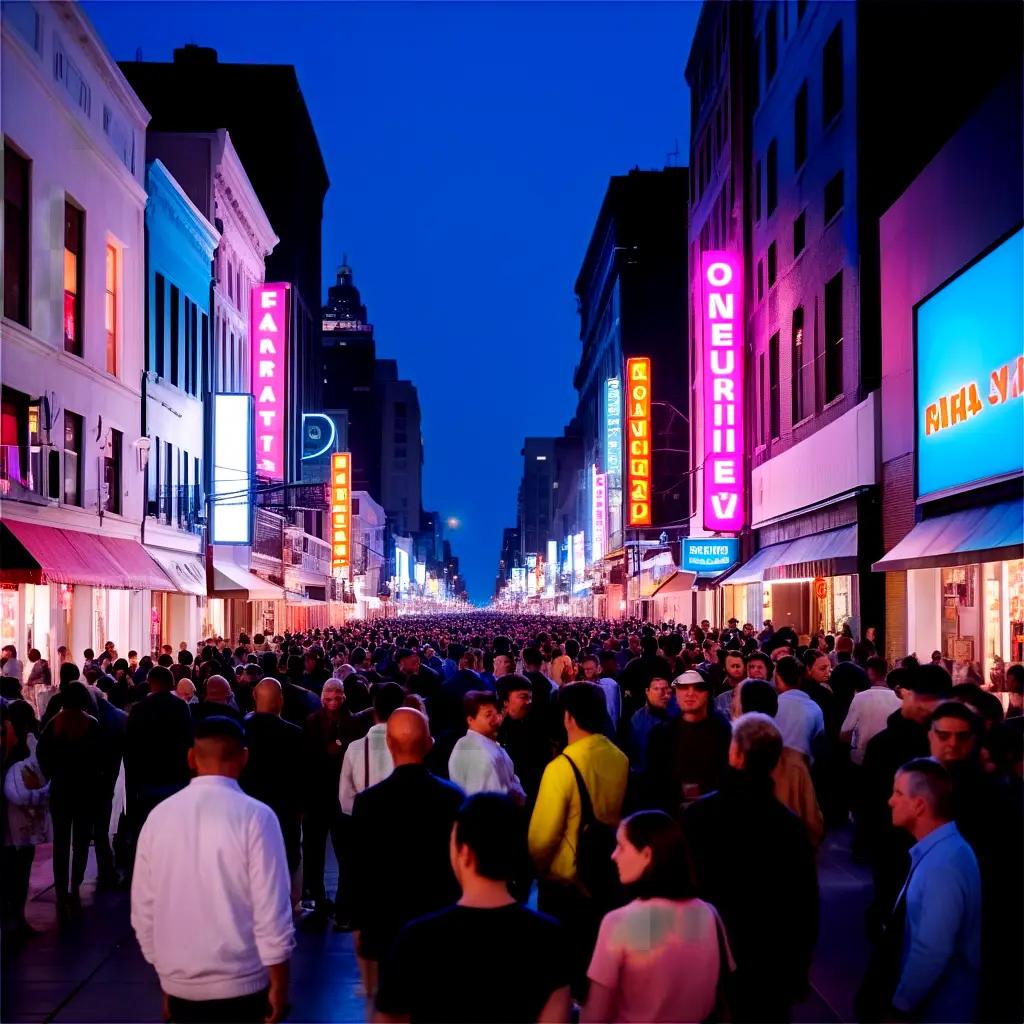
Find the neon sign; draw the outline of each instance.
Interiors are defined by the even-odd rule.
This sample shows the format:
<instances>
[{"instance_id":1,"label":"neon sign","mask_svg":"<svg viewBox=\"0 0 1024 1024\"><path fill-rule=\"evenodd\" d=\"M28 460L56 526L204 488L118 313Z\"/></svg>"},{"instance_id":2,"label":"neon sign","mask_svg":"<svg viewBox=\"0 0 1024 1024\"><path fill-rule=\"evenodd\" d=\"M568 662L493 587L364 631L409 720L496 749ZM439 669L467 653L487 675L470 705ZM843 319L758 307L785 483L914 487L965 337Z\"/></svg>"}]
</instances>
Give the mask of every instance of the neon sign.
<instances>
[{"instance_id":1,"label":"neon sign","mask_svg":"<svg viewBox=\"0 0 1024 1024\"><path fill-rule=\"evenodd\" d=\"M252 537L251 494L253 399L251 395L218 393L213 396L213 461L210 540L215 544L250 544Z\"/></svg>"},{"instance_id":2,"label":"neon sign","mask_svg":"<svg viewBox=\"0 0 1024 1024\"><path fill-rule=\"evenodd\" d=\"M610 483L613 487L618 484L622 465L622 408L620 380L616 377L605 381L605 400L604 417L606 450L604 467L610 478Z\"/></svg>"},{"instance_id":3,"label":"neon sign","mask_svg":"<svg viewBox=\"0 0 1024 1024\"><path fill-rule=\"evenodd\" d=\"M744 524L743 460L744 448L743 405L743 373L742 284L738 256L729 252L714 251L702 253L702 282L704 379L703 392L704 414L704 529L716 532L740 532Z\"/></svg>"},{"instance_id":4,"label":"neon sign","mask_svg":"<svg viewBox=\"0 0 1024 1024\"><path fill-rule=\"evenodd\" d=\"M628 526L650 525L652 521L651 512L651 375L650 360L647 356L627 359L628 402L626 415L628 448L628 484L629 506Z\"/></svg>"},{"instance_id":5,"label":"neon sign","mask_svg":"<svg viewBox=\"0 0 1024 1024\"><path fill-rule=\"evenodd\" d=\"M332 572L348 568L351 562L351 455L347 452L335 452L331 458L331 508L332 530Z\"/></svg>"},{"instance_id":6,"label":"neon sign","mask_svg":"<svg viewBox=\"0 0 1024 1024\"><path fill-rule=\"evenodd\" d=\"M591 549L592 561L596 562L601 560L604 554L607 520L607 474L598 473L595 465L593 469L593 484L592 491L593 495Z\"/></svg>"},{"instance_id":7,"label":"neon sign","mask_svg":"<svg viewBox=\"0 0 1024 1024\"><path fill-rule=\"evenodd\" d=\"M255 400L256 473L265 477L284 479L284 437L286 398L286 367L289 324L288 295L289 285L284 283L254 285L251 292L250 327L252 379L252 390Z\"/></svg>"}]
</instances>

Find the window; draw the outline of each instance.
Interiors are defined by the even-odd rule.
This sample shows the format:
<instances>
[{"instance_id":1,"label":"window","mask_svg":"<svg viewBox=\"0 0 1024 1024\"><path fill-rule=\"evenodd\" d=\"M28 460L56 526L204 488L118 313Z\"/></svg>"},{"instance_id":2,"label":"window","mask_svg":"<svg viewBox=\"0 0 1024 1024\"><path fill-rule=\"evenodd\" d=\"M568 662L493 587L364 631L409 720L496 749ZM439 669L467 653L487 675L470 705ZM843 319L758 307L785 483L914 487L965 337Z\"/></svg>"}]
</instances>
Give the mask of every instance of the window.
<instances>
[{"instance_id":1,"label":"window","mask_svg":"<svg viewBox=\"0 0 1024 1024\"><path fill-rule=\"evenodd\" d=\"M758 358L758 379L757 379L759 395L757 423L758 437L758 444L765 444L765 415L766 411L765 392L765 354L761 353Z\"/></svg>"},{"instance_id":2,"label":"window","mask_svg":"<svg viewBox=\"0 0 1024 1024\"><path fill-rule=\"evenodd\" d=\"M780 436L781 430L780 383L779 350L780 335L777 331L769 340L769 400L770 438L774 440Z\"/></svg>"},{"instance_id":3,"label":"window","mask_svg":"<svg viewBox=\"0 0 1024 1024\"><path fill-rule=\"evenodd\" d=\"M794 110L794 165L795 169L801 168L807 159L808 141L808 87L805 81L797 95Z\"/></svg>"},{"instance_id":4,"label":"window","mask_svg":"<svg viewBox=\"0 0 1024 1024\"><path fill-rule=\"evenodd\" d=\"M128 171L134 175L135 171L135 138L133 130L119 118L115 114L109 106L103 105L103 130L116 154Z\"/></svg>"},{"instance_id":5,"label":"window","mask_svg":"<svg viewBox=\"0 0 1024 1024\"><path fill-rule=\"evenodd\" d=\"M119 372L117 307L118 291L118 253L116 248L108 243L106 247L105 290L106 369L108 373L117 376Z\"/></svg>"},{"instance_id":6,"label":"window","mask_svg":"<svg viewBox=\"0 0 1024 1024\"><path fill-rule=\"evenodd\" d=\"M196 303L191 303L190 339L189 343L191 371L190 385L189 390L192 395L199 395L199 357L200 347L199 324L199 311Z\"/></svg>"},{"instance_id":7,"label":"window","mask_svg":"<svg viewBox=\"0 0 1024 1024\"><path fill-rule=\"evenodd\" d=\"M28 311L29 285L29 196L30 162L12 149L9 142L4 139L4 257L3 316L29 327Z\"/></svg>"},{"instance_id":8,"label":"window","mask_svg":"<svg viewBox=\"0 0 1024 1024\"><path fill-rule=\"evenodd\" d=\"M31 3L5 3L3 5L3 19L38 53L42 53L42 34L40 30L40 18L38 13Z\"/></svg>"},{"instance_id":9,"label":"window","mask_svg":"<svg viewBox=\"0 0 1024 1024\"><path fill-rule=\"evenodd\" d=\"M757 297L760 302L764 296L764 260L762 259L757 262L757 270L756 274L757 280Z\"/></svg>"},{"instance_id":10,"label":"window","mask_svg":"<svg viewBox=\"0 0 1024 1024\"><path fill-rule=\"evenodd\" d=\"M147 504L146 515L152 517L158 517L159 495L161 472L162 446L159 436L151 438L151 455L146 466L146 484Z\"/></svg>"},{"instance_id":11,"label":"window","mask_svg":"<svg viewBox=\"0 0 1024 1024\"><path fill-rule=\"evenodd\" d=\"M754 215L755 222L761 220L762 210L762 193L761 189L762 179L762 168L761 161L757 161L755 167L754 194L755 216Z\"/></svg>"},{"instance_id":12,"label":"window","mask_svg":"<svg viewBox=\"0 0 1024 1024\"><path fill-rule=\"evenodd\" d=\"M228 260L227 267L227 287L229 299L234 299L234 275L232 263Z\"/></svg>"},{"instance_id":13,"label":"window","mask_svg":"<svg viewBox=\"0 0 1024 1024\"><path fill-rule=\"evenodd\" d=\"M122 466L122 456L123 436L122 432L111 428L110 435L110 449L103 459L103 481L105 493L104 511L112 513L121 514Z\"/></svg>"},{"instance_id":14,"label":"window","mask_svg":"<svg viewBox=\"0 0 1024 1024\"><path fill-rule=\"evenodd\" d=\"M82 300L84 237L84 213L65 198L64 241L64 343L66 352L79 356L83 355L81 312Z\"/></svg>"},{"instance_id":15,"label":"window","mask_svg":"<svg viewBox=\"0 0 1024 1024\"><path fill-rule=\"evenodd\" d=\"M159 377L163 377L165 372L165 281L162 275L158 273L155 276L154 303L155 309L154 316L153 357L150 361L150 367Z\"/></svg>"},{"instance_id":16,"label":"window","mask_svg":"<svg viewBox=\"0 0 1024 1024\"><path fill-rule=\"evenodd\" d=\"M772 140L769 144L767 152L766 181L766 214L769 218L776 209L777 203L777 140Z\"/></svg>"},{"instance_id":17,"label":"window","mask_svg":"<svg viewBox=\"0 0 1024 1024\"><path fill-rule=\"evenodd\" d=\"M825 403L829 402L841 395L843 390L843 368L842 364L843 346L843 314L842 271L826 283L824 299L825 367Z\"/></svg>"},{"instance_id":18,"label":"window","mask_svg":"<svg viewBox=\"0 0 1024 1024\"><path fill-rule=\"evenodd\" d=\"M235 293L237 306L241 309L242 307L242 278L240 266L236 271L236 284Z\"/></svg>"},{"instance_id":19,"label":"window","mask_svg":"<svg viewBox=\"0 0 1024 1024\"><path fill-rule=\"evenodd\" d=\"M200 340L201 347L200 356L200 376L199 385L201 393L205 395L209 387L209 345L210 341L209 332L209 316L204 312L201 316L200 329L201 333Z\"/></svg>"},{"instance_id":20,"label":"window","mask_svg":"<svg viewBox=\"0 0 1024 1024\"><path fill-rule=\"evenodd\" d=\"M766 89L774 77L777 67L778 45L778 36L776 12L774 5L769 8L766 15L764 35L765 41L765 77Z\"/></svg>"},{"instance_id":21,"label":"window","mask_svg":"<svg viewBox=\"0 0 1024 1024\"><path fill-rule=\"evenodd\" d=\"M181 387L181 381L179 375L180 347L180 293L178 287L172 284L170 288L170 373L169 380L171 384L177 387Z\"/></svg>"},{"instance_id":22,"label":"window","mask_svg":"<svg viewBox=\"0 0 1024 1024\"><path fill-rule=\"evenodd\" d=\"M839 171L826 185L824 199L824 218L826 225L840 212L844 204L844 171Z\"/></svg>"},{"instance_id":23,"label":"window","mask_svg":"<svg viewBox=\"0 0 1024 1024\"><path fill-rule=\"evenodd\" d=\"M804 328L804 307L797 307L793 312L791 333L791 359L793 370L792 409L793 422L796 423L810 415L814 409L814 400L813 378L814 365L812 347L807 341Z\"/></svg>"},{"instance_id":24,"label":"window","mask_svg":"<svg viewBox=\"0 0 1024 1024\"><path fill-rule=\"evenodd\" d=\"M794 221L793 230L793 255L794 259L800 255L806 246L806 211L802 211Z\"/></svg>"},{"instance_id":25,"label":"window","mask_svg":"<svg viewBox=\"0 0 1024 1024\"><path fill-rule=\"evenodd\" d=\"M83 417L65 409L64 416L64 434L63 500L66 505L82 506L82 462L84 424Z\"/></svg>"},{"instance_id":26,"label":"window","mask_svg":"<svg viewBox=\"0 0 1024 1024\"><path fill-rule=\"evenodd\" d=\"M193 369L193 359L192 312L193 304L187 295L184 299L183 322L183 349L184 365L182 387L184 391L191 393L191 380Z\"/></svg>"},{"instance_id":27,"label":"window","mask_svg":"<svg viewBox=\"0 0 1024 1024\"><path fill-rule=\"evenodd\" d=\"M767 282L769 290L776 283L777 277L777 246L774 241L768 246L767 257Z\"/></svg>"},{"instance_id":28,"label":"window","mask_svg":"<svg viewBox=\"0 0 1024 1024\"><path fill-rule=\"evenodd\" d=\"M173 459L173 445L169 442L164 443L164 492L160 519L170 525L172 516Z\"/></svg>"},{"instance_id":29,"label":"window","mask_svg":"<svg viewBox=\"0 0 1024 1024\"><path fill-rule=\"evenodd\" d=\"M826 42L823 52L823 121L826 126L839 114L843 105L843 63L842 40L842 25L840 22Z\"/></svg>"}]
</instances>

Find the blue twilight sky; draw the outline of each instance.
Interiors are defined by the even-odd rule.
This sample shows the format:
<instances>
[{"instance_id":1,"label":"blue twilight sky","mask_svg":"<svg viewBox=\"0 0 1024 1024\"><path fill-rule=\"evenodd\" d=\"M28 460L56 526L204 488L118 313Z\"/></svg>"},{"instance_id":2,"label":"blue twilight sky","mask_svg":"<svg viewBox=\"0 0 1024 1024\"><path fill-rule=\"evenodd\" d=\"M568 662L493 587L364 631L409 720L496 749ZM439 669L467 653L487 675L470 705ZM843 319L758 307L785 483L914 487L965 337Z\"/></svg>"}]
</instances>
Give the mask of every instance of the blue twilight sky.
<instances>
[{"instance_id":1,"label":"blue twilight sky","mask_svg":"<svg viewBox=\"0 0 1024 1024\"><path fill-rule=\"evenodd\" d=\"M574 283L610 175L664 166L678 140L679 164L687 162L689 97L683 74L700 3L177 3L89 1L85 9L116 59L170 60L174 47L189 42L215 47L223 61L294 63L331 178L323 224L324 289L346 251L376 333L379 356L398 358L400 372L419 387L425 449L423 503L463 524L451 537L475 603L485 602L492 593L503 525L513 525L524 435L558 435L576 410L572 376L579 349Z\"/></svg>"}]
</instances>

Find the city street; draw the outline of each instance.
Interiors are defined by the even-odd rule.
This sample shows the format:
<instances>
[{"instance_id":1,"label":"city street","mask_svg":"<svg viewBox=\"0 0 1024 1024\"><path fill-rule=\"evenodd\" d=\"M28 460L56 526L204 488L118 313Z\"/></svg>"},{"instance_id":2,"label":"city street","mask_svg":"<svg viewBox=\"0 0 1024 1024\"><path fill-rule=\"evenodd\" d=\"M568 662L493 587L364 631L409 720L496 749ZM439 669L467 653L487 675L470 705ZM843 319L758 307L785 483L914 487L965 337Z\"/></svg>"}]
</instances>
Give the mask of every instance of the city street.
<instances>
[{"instance_id":1,"label":"city street","mask_svg":"<svg viewBox=\"0 0 1024 1024\"><path fill-rule=\"evenodd\" d=\"M157 977L141 956L129 923L129 901L126 892L95 892L92 860L83 891L84 915L81 922L64 930L57 930L49 846L39 849L32 875L32 894L26 914L31 925L42 932L15 955L4 957L0 1017L7 1024L32 1024L49 1021L82 1024L146 1024L160 1021L161 1000ZM822 899L821 932L811 978L813 991L795 1011L794 1024L829 1024L854 1021L852 1000L868 958L861 922L870 887L869 873L851 860L847 832L831 834L821 851L819 871ZM288 1019L299 1024L318 1022L355 1022L367 1020L351 934L300 929L292 969L292 1011ZM336 871L331 857L328 889L332 886Z\"/></svg>"}]
</instances>

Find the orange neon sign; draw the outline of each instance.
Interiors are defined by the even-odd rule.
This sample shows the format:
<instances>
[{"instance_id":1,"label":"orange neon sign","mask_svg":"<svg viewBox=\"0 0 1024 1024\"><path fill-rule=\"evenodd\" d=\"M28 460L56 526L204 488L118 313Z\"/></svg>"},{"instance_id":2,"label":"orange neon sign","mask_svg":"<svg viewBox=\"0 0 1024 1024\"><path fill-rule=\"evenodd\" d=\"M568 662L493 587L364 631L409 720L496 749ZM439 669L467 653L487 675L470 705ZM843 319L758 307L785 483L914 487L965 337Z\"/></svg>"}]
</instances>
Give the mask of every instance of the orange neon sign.
<instances>
[{"instance_id":1,"label":"orange neon sign","mask_svg":"<svg viewBox=\"0 0 1024 1024\"><path fill-rule=\"evenodd\" d=\"M628 526L649 526L652 522L651 499L652 470L651 429L651 365L648 356L627 359L627 396L626 425L628 461Z\"/></svg>"},{"instance_id":2,"label":"orange neon sign","mask_svg":"<svg viewBox=\"0 0 1024 1024\"><path fill-rule=\"evenodd\" d=\"M332 533L332 571L346 569L351 563L351 455L347 452L337 452L332 454L331 463L331 511Z\"/></svg>"}]
</instances>

